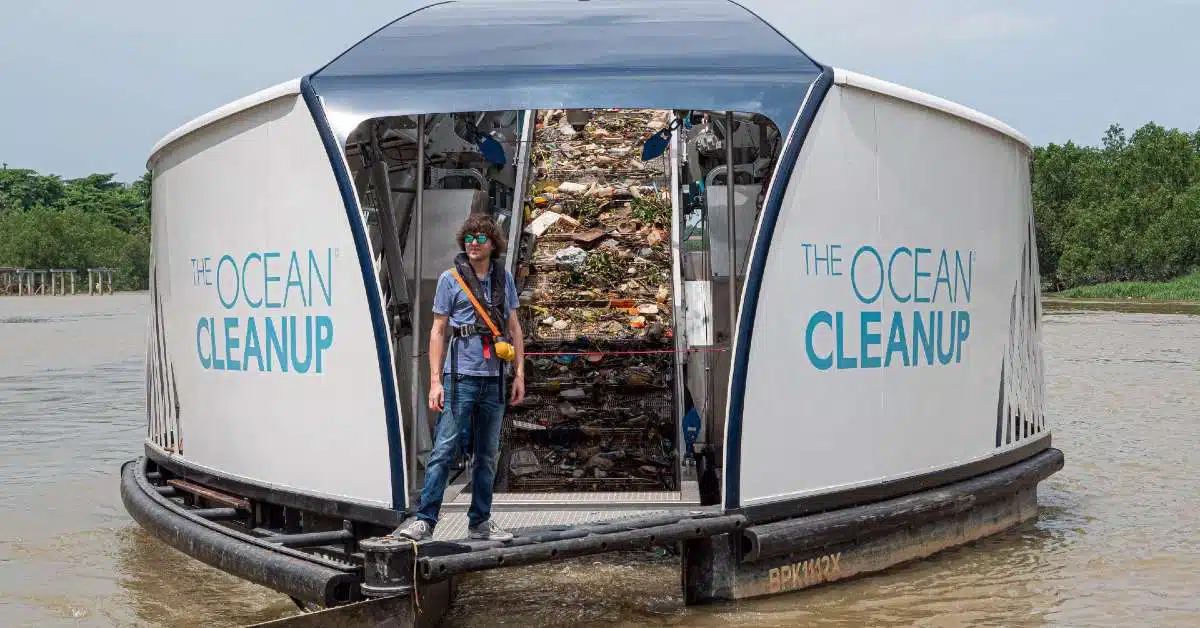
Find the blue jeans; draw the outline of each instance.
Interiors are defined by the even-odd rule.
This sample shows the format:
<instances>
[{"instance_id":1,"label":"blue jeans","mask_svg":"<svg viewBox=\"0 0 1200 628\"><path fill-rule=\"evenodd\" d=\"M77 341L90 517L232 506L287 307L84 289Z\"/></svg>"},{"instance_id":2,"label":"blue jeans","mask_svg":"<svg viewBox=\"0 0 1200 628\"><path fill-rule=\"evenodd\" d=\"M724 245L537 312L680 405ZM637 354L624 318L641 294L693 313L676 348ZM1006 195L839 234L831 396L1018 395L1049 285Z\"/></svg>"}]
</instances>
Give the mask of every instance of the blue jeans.
<instances>
[{"instance_id":1,"label":"blue jeans","mask_svg":"<svg viewBox=\"0 0 1200 628\"><path fill-rule=\"evenodd\" d=\"M448 466L453 460L463 438L470 432L473 460L471 488L472 500L468 515L469 525L474 526L489 519L493 495L500 435L505 408L500 378L463 375L445 376L444 409L437 420L435 442L427 460L424 486L421 495L421 503L416 516L432 526L436 525L448 477Z\"/></svg>"}]
</instances>

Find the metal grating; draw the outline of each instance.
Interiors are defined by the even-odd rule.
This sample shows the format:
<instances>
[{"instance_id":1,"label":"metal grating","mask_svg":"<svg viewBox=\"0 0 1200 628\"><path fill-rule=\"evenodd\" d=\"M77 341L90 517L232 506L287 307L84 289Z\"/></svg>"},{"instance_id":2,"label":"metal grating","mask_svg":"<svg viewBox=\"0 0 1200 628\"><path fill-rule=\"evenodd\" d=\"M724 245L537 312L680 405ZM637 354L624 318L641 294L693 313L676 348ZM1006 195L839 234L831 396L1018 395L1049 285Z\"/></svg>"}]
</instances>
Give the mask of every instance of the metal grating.
<instances>
[{"instance_id":1,"label":"metal grating","mask_svg":"<svg viewBox=\"0 0 1200 628\"><path fill-rule=\"evenodd\" d=\"M498 493L494 495L493 506L522 503L571 503L590 504L617 503L660 503L683 502L683 491L611 491L609 492L515 492ZM451 503L461 505L469 505L471 500L471 492L463 491Z\"/></svg>"},{"instance_id":2,"label":"metal grating","mask_svg":"<svg viewBox=\"0 0 1200 628\"><path fill-rule=\"evenodd\" d=\"M525 529L547 526L578 525L590 524L634 518L671 512L667 509L615 511L592 509L583 510L529 510L506 512L493 512L492 519L500 526L518 535ZM457 540L466 538L468 525L466 512L453 512L443 514L434 530L434 540L445 541Z\"/></svg>"}]
</instances>

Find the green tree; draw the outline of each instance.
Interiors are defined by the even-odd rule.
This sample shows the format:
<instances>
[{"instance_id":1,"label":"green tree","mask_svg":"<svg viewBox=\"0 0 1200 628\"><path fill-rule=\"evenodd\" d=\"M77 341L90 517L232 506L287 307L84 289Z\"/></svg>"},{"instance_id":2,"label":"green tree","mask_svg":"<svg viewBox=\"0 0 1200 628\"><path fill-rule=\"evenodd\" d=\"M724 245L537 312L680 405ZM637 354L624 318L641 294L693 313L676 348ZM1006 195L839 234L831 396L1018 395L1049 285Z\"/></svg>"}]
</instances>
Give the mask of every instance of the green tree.
<instances>
[{"instance_id":1,"label":"green tree","mask_svg":"<svg viewBox=\"0 0 1200 628\"><path fill-rule=\"evenodd\" d=\"M1057 289L1110 281L1129 280L1163 280L1185 274L1200 266L1200 133L1189 133L1148 123L1129 135L1118 125L1110 126L1098 147L1080 147L1071 143L1035 148L1032 170L1032 187L1039 242L1039 259L1044 277Z\"/></svg>"},{"instance_id":2,"label":"green tree","mask_svg":"<svg viewBox=\"0 0 1200 628\"><path fill-rule=\"evenodd\" d=\"M2 169L0 173L0 214L16 211L28 210L38 205L53 206L62 198L65 187L60 178L53 176L43 176L32 170L24 169Z\"/></svg>"},{"instance_id":3,"label":"green tree","mask_svg":"<svg viewBox=\"0 0 1200 628\"><path fill-rule=\"evenodd\" d=\"M149 249L150 173L129 185L116 181L113 174L95 174L65 181L54 175L47 176L28 169L0 169L0 264L33 268L70 268L81 269L100 266L118 268L115 285L120 289L145 289L148 283Z\"/></svg>"}]
</instances>

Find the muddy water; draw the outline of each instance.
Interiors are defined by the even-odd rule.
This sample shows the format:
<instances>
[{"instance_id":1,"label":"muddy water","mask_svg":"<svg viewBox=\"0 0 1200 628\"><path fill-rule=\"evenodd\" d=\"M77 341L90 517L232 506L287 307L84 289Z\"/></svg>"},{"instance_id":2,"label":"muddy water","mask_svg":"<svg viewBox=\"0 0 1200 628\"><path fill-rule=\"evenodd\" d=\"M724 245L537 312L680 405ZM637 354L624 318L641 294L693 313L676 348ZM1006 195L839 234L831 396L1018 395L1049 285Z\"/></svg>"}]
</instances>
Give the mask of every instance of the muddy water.
<instances>
[{"instance_id":1,"label":"muddy water","mask_svg":"<svg viewBox=\"0 0 1200 628\"><path fill-rule=\"evenodd\" d=\"M449 625L836 625L840 626L979 625L1034 626L1200 625L1200 480L1200 307L1132 308L1116 313L1096 305L1048 311L1044 325L1049 409L1057 445L1067 453L1067 467L1041 486L1039 521L1001 536L881 575L768 600L700 608L681 607L676 563L671 557L631 556L602 563L590 560L478 574L466 580ZM292 614L295 607L279 594L235 580L163 546L133 524L122 508L117 487L119 464L138 453L143 432L143 346L148 304L145 294L97 298L0 298L0 626L235 626Z\"/></svg>"}]
</instances>

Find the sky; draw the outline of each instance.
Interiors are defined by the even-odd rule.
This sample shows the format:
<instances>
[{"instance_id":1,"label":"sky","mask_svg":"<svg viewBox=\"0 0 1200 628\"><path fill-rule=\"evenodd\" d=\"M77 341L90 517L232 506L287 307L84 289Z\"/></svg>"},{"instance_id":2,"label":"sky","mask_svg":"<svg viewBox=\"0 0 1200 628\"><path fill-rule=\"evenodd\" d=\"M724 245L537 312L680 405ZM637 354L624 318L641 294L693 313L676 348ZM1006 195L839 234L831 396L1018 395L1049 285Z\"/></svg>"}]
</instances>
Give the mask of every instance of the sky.
<instances>
[{"instance_id":1,"label":"sky","mask_svg":"<svg viewBox=\"0 0 1200 628\"><path fill-rule=\"evenodd\" d=\"M430 0L206 0L202 4L159 0L46 0L5 3L0 29L0 163L70 178L111 172L126 182L142 175L150 148L163 136L194 117L260 89L315 70L372 31ZM974 0L742 0L818 61L892 81L976 108L1013 126L1037 144L1073 142L1096 146L1110 124L1119 123L1130 131L1150 121L1192 132L1200 128L1200 81L1196 80L1200 43L1194 29L1200 22L1200 0L1013 0L990 2Z\"/></svg>"}]
</instances>

